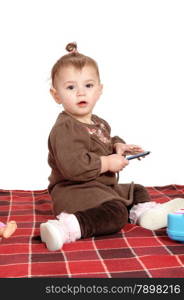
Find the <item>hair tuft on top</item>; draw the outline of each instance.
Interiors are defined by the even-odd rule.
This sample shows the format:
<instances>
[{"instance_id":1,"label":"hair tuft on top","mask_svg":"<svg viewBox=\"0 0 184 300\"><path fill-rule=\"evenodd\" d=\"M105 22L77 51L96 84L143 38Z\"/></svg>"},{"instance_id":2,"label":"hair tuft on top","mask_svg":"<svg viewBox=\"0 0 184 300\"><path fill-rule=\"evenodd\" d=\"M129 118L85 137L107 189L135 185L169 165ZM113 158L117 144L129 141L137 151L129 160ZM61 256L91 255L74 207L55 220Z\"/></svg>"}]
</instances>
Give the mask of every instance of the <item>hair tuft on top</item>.
<instances>
[{"instance_id":1,"label":"hair tuft on top","mask_svg":"<svg viewBox=\"0 0 184 300\"><path fill-rule=\"evenodd\" d=\"M77 43L75 42L71 43L68 43L65 49L69 52L77 52Z\"/></svg>"}]
</instances>

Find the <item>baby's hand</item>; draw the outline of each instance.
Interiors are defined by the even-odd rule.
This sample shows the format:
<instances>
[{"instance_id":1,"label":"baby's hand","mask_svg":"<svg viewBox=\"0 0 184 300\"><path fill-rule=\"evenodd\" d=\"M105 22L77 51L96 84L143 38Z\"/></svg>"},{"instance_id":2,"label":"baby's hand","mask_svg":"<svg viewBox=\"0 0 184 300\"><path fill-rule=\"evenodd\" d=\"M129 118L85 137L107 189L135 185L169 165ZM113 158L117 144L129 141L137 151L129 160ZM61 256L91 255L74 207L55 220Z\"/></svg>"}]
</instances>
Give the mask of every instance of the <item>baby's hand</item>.
<instances>
[{"instance_id":1,"label":"baby's hand","mask_svg":"<svg viewBox=\"0 0 184 300\"><path fill-rule=\"evenodd\" d=\"M122 170L129 164L129 161L125 159L122 155L117 154L113 154L108 156L108 170L112 172L118 172Z\"/></svg>"},{"instance_id":2,"label":"baby's hand","mask_svg":"<svg viewBox=\"0 0 184 300\"><path fill-rule=\"evenodd\" d=\"M132 144L115 143L114 146L116 153L120 155L126 155L124 156L131 154L131 155L136 154L143 152L145 151L140 147L140 146Z\"/></svg>"}]
</instances>

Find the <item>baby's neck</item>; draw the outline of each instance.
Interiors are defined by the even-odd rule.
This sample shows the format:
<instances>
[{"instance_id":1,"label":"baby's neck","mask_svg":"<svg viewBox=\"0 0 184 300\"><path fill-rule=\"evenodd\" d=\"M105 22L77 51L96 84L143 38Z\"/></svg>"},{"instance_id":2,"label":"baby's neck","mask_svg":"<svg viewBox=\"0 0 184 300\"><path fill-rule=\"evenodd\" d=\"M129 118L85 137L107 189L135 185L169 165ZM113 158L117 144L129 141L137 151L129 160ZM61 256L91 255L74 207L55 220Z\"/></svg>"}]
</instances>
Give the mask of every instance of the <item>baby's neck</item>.
<instances>
[{"instance_id":1,"label":"baby's neck","mask_svg":"<svg viewBox=\"0 0 184 300\"><path fill-rule=\"evenodd\" d=\"M75 119L83 123L91 125L94 124L94 123L91 118L92 114L90 114L86 116L82 117L83 116L79 117L81 116L76 116L71 114L67 111L65 111L65 112Z\"/></svg>"},{"instance_id":2,"label":"baby's neck","mask_svg":"<svg viewBox=\"0 0 184 300\"><path fill-rule=\"evenodd\" d=\"M80 118L76 117L75 119L76 119L81 122L87 124L91 125L95 123L90 119L92 118Z\"/></svg>"}]
</instances>

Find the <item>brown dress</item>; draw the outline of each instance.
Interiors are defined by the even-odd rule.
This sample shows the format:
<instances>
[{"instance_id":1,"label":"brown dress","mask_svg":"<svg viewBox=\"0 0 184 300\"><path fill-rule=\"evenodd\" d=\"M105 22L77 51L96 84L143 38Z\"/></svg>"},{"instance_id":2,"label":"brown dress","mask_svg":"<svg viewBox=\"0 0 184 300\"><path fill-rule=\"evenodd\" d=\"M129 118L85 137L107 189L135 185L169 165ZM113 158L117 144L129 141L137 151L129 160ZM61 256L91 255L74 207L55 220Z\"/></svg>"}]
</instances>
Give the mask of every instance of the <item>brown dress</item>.
<instances>
[{"instance_id":1,"label":"brown dress","mask_svg":"<svg viewBox=\"0 0 184 300\"><path fill-rule=\"evenodd\" d=\"M149 201L148 195L135 198L135 186L143 187L139 185L129 184L118 184L117 178L115 173L109 171L100 175L101 167L101 162L100 157L109 155L114 153L114 144L118 142L125 143L122 139L116 136L112 138L110 135L111 129L108 123L104 120L95 115L92 115L92 120L94 124L91 125L83 123L75 119L63 111L58 117L55 124L50 132L48 144L49 150L48 162L51 168L51 174L49 177L49 184L48 189L53 201L53 206L54 214L57 215L62 212L75 213L80 220L80 212L91 211L90 209L98 207L113 200L118 203L118 211L121 210L119 206L123 207L123 210L135 203ZM127 211L126 218L125 224L127 221ZM96 211L93 215L97 215ZM89 236L93 234L85 234ZM115 231L114 229L109 231Z\"/></svg>"},{"instance_id":2,"label":"brown dress","mask_svg":"<svg viewBox=\"0 0 184 300\"><path fill-rule=\"evenodd\" d=\"M57 215L62 211L71 213L93 207L110 200L117 199L121 200L127 205L132 204L132 194L133 184L118 184L115 173L111 172L100 174L101 166L100 156L110 155L114 152L113 145L118 142L125 143L122 139L116 136L111 138L110 133L111 129L107 122L93 114L92 121L96 124L92 125L83 123L73 118L64 111L58 116L55 124L52 129L49 138L49 154L48 161L52 171L49 179L50 183L48 189L54 202L54 211Z\"/></svg>"}]
</instances>

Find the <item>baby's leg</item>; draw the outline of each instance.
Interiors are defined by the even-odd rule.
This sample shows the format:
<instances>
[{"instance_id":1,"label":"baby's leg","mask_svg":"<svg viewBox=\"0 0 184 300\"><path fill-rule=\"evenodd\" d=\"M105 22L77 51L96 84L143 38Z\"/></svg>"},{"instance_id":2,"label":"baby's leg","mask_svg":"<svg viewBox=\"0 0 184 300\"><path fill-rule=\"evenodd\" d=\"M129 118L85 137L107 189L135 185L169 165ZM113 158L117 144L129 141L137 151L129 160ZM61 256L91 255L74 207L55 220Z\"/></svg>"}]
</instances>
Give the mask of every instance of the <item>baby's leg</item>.
<instances>
[{"instance_id":1,"label":"baby's leg","mask_svg":"<svg viewBox=\"0 0 184 300\"><path fill-rule=\"evenodd\" d=\"M64 243L68 243L76 240L81 238L85 238L95 236L109 234L119 231L128 221L128 213L127 209L123 203L119 200L111 200L113 201L108 201L97 207L88 209L84 211L77 212L74 214L61 213L58 217L59 220L51 220L45 223L42 223L40 227L41 238L43 242L45 242L48 249L52 251L58 250L62 247Z\"/></svg>"},{"instance_id":2,"label":"baby's leg","mask_svg":"<svg viewBox=\"0 0 184 300\"><path fill-rule=\"evenodd\" d=\"M144 203L150 201L151 201L150 195L149 194L146 188L143 186L139 184L135 184L134 186L133 199L133 203L134 205L140 203Z\"/></svg>"},{"instance_id":3,"label":"baby's leg","mask_svg":"<svg viewBox=\"0 0 184 300\"><path fill-rule=\"evenodd\" d=\"M132 205L128 207L129 215L129 219L131 223L136 224L138 221L139 216L144 212L149 209L155 207L156 203L152 201L151 200L150 196L146 188L143 186L139 184L135 184L134 186L133 197L133 203Z\"/></svg>"},{"instance_id":4,"label":"baby's leg","mask_svg":"<svg viewBox=\"0 0 184 300\"><path fill-rule=\"evenodd\" d=\"M110 234L117 232L128 222L128 212L126 207L121 200L112 200L110 201L104 202L104 203L97 207L88 209L87 210L75 213L76 216L80 224L81 228L81 233L83 238L87 238L87 237L103 235Z\"/></svg>"}]
</instances>

